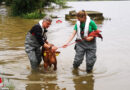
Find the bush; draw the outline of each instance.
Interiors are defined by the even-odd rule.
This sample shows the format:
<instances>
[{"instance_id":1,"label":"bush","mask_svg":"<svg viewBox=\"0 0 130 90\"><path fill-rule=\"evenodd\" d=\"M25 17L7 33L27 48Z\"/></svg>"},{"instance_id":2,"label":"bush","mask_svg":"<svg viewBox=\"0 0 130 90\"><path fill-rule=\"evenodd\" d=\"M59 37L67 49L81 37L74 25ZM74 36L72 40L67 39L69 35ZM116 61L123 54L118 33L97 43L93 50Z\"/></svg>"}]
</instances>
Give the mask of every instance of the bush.
<instances>
[{"instance_id":1,"label":"bush","mask_svg":"<svg viewBox=\"0 0 130 90\"><path fill-rule=\"evenodd\" d=\"M24 18L29 19L36 19L43 18L46 14L38 12L39 11L35 11L35 12L28 13L20 15Z\"/></svg>"},{"instance_id":2,"label":"bush","mask_svg":"<svg viewBox=\"0 0 130 90\"><path fill-rule=\"evenodd\" d=\"M39 10L45 7L46 6L51 4L51 2L58 4L61 6L65 5L65 0L61 1L63 0L6 0L7 2L7 4L11 4L11 14L14 16L21 16L25 18L30 18L28 19L33 18L42 18L42 17L46 15L42 13L35 10Z\"/></svg>"},{"instance_id":3,"label":"bush","mask_svg":"<svg viewBox=\"0 0 130 90\"><path fill-rule=\"evenodd\" d=\"M19 16L23 14L30 13L34 11L39 8L41 8L41 5L40 0L13 0L11 7L12 7L12 15L15 16Z\"/></svg>"},{"instance_id":4,"label":"bush","mask_svg":"<svg viewBox=\"0 0 130 90\"><path fill-rule=\"evenodd\" d=\"M61 6L65 6L66 2L66 0L54 0L54 4L55 3Z\"/></svg>"},{"instance_id":5,"label":"bush","mask_svg":"<svg viewBox=\"0 0 130 90\"><path fill-rule=\"evenodd\" d=\"M13 0L5 0L6 5L9 6L11 5Z\"/></svg>"},{"instance_id":6,"label":"bush","mask_svg":"<svg viewBox=\"0 0 130 90\"><path fill-rule=\"evenodd\" d=\"M0 5L1 3L1 2L4 0L0 0Z\"/></svg>"}]
</instances>

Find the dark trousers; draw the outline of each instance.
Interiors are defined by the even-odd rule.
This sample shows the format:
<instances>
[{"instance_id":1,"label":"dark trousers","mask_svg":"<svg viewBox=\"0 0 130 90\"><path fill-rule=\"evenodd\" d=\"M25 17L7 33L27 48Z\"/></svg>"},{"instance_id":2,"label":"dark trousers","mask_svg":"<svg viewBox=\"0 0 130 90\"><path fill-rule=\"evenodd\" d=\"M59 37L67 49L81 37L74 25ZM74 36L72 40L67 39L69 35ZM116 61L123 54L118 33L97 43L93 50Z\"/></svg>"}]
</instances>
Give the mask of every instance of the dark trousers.
<instances>
[{"instance_id":1,"label":"dark trousers","mask_svg":"<svg viewBox=\"0 0 130 90\"><path fill-rule=\"evenodd\" d=\"M80 45L78 42L75 46L75 50L76 52L74 60L73 65L74 68L78 68L82 62L84 58L84 54L86 57L86 71L91 70L92 70L96 60L96 48L92 48L90 45L90 49L88 44L88 46L85 44ZM81 42L84 43L88 43L86 42Z\"/></svg>"}]
</instances>

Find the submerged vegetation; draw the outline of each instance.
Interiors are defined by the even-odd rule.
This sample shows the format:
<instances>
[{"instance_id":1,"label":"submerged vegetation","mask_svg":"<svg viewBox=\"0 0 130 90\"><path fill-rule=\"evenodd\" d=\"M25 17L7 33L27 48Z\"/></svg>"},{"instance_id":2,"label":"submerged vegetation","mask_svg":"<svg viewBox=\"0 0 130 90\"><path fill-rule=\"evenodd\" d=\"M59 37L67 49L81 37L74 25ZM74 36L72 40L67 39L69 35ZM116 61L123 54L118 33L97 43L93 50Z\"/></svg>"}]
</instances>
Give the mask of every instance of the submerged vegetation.
<instances>
[{"instance_id":1,"label":"submerged vegetation","mask_svg":"<svg viewBox=\"0 0 130 90\"><path fill-rule=\"evenodd\" d=\"M15 88L14 84L10 79L2 78L0 76L1 80L1 83L2 87L0 87L0 90L15 90Z\"/></svg>"}]
</instances>

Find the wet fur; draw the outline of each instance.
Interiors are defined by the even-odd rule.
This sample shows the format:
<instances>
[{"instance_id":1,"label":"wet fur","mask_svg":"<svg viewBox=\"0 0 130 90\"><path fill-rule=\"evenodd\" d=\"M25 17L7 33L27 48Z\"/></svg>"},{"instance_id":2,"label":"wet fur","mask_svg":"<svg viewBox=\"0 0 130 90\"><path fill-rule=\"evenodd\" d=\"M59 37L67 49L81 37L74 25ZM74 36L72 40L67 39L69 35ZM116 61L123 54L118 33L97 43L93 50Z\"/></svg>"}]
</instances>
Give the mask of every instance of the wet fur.
<instances>
[{"instance_id":1,"label":"wet fur","mask_svg":"<svg viewBox=\"0 0 130 90\"><path fill-rule=\"evenodd\" d=\"M57 70L57 63L56 54L56 50L55 52L50 49L49 49L42 47L42 52L44 64L43 65L45 70L48 71L48 67L51 67L53 64L54 66L53 70ZM44 53L46 53L45 57L44 54ZM53 46L52 44L51 46Z\"/></svg>"}]
</instances>

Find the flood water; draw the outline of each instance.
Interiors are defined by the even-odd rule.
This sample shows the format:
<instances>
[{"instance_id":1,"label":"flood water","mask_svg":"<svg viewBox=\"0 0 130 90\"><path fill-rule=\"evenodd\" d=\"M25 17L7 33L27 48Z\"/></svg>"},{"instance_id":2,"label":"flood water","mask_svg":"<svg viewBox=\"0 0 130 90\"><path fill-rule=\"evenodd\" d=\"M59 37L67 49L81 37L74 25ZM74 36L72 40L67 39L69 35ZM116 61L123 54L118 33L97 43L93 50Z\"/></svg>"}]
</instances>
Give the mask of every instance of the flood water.
<instances>
[{"instance_id":1,"label":"flood water","mask_svg":"<svg viewBox=\"0 0 130 90\"><path fill-rule=\"evenodd\" d=\"M18 17L9 17L8 14L6 6L0 6L0 76L7 81L12 83L16 90L130 90L130 57L129 59L130 53L130 28L129 30L130 22L129 24L130 18L130 11L129 13L130 5L130 1L84 1L78 2L68 2L67 5L73 7L66 9L58 9L46 12L49 14L57 15L59 18L53 20L52 24L48 30L48 41L54 44L59 47L64 44L71 34L73 30L74 26L71 22L64 19L66 14L68 14L70 10L74 10L78 11L83 9L86 10L91 10L98 11L102 12L104 17L106 18L104 21L96 22L99 30L102 30L102 34L104 38L102 42L98 37L97 42L97 60L95 64L94 69L92 74L87 74L85 71L85 60L79 68L81 69L77 72L74 72L72 66L75 53L73 44L65 49L61 48L57 50L61 52L59 56L57 56L58 65L56 66L58 67L57 71L50 70L49 72L42 72L42 70L36 73L32 73L30 68L30 64L27 56L24 50L24 46L25 36L28 31L35 24L40 20L26 19L22 19ZM62 20L62 23L56 23L56 20L60 20L58 19Z\"/></svg>"}]
</instances>

